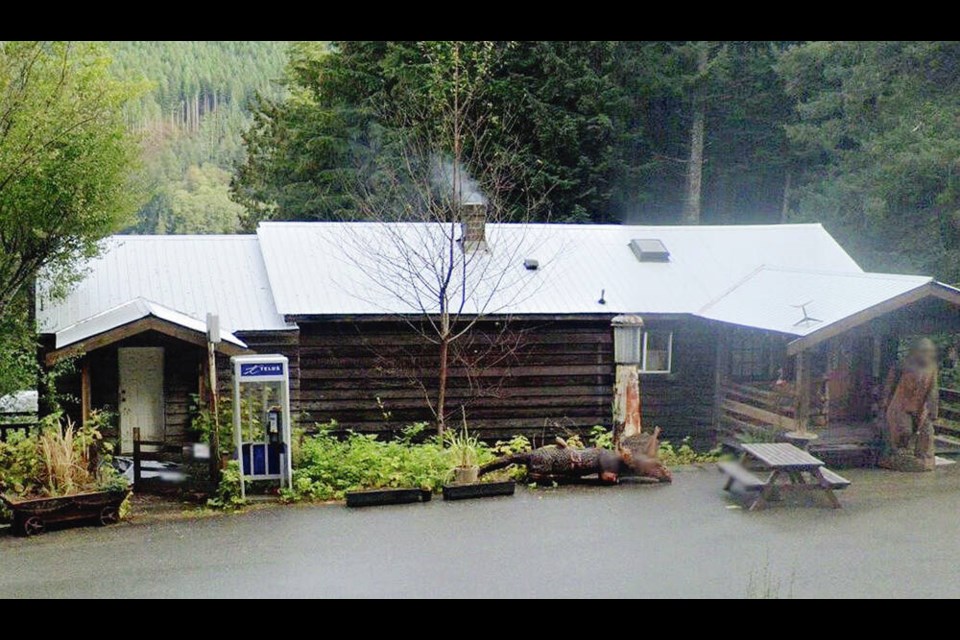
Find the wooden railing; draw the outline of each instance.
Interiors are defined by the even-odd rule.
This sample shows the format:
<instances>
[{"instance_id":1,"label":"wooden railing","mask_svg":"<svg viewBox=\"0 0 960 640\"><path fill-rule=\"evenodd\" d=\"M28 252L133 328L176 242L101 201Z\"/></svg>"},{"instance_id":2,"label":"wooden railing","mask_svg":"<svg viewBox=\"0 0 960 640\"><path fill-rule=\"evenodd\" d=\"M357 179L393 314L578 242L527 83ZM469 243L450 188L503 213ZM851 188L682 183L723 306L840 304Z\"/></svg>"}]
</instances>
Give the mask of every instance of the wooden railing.
<instances>
[{"instance_id":1,"label":"wooden railing","mask_svg":"<svg viewBox=\"0 0 960 640\"><path fill-rule=\"evenodd\" d=\"M721 385L719 404L719 426L722 433L744 433L752 435L766 434L773 435L780 432L796 430L797 426L796 414L797 402L795 390L787 385L779 388L727 381Z\"/></svg>"},{"instance_id":2,"label":"wooden railing","mask_svg":"<svg viewBox=\"0 0 960 640\"><path fill-rule=\"evenodd\" d=\"M7 441L9 433L16 431L28 433L37 426L37 414L30 412L8 412L0 414L0 441Z\"/></svg>"},{"instance_id":3,"label":"wooden railing","mask_svg":"<svg viewBox=\"0 0 960 640\"><path fill-rule=\"evenodd\" d=\"M936 429L939 434L960 438L960 390L941 388L939 398L940 402L939 407L939 419L936 425Z\"/></svg>"}]
</instances>

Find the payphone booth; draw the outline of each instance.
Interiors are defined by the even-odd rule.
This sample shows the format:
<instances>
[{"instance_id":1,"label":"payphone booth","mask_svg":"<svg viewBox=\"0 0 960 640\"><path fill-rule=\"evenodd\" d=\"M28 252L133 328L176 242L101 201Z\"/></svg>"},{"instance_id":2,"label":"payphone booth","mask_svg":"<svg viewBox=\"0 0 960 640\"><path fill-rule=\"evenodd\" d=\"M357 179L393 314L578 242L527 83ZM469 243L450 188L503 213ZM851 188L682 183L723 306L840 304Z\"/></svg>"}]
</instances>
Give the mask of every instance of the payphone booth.
<instances>
[{"instance_id":1,"label":"payphone booth","mask_svg":"<svg viewBox=\"0 0 960 640\"><path fill-rule=\"evenodd\" d=\"M253 355L232 357L234 390L233 420L236 455L241 467L241 491L245 498L245 482L249 480L279 480L281 485L292 489L292 462L290 454L291 426L289 391L289 363L286 357L279 355Z\"/></svg>"}]
</instances>

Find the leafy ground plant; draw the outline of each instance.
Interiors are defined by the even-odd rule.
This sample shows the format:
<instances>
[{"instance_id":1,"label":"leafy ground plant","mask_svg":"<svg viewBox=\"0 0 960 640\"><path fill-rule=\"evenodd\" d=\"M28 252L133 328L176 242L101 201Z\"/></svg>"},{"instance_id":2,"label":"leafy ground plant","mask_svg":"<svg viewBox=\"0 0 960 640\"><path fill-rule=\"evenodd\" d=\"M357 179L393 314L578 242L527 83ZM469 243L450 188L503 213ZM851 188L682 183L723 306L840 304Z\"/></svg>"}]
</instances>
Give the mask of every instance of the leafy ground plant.
<instances>
[{"instance_id":1,"label":"leafy ground plant","mask_svg":"<svg viewBox=\"0 0 960 640\"><path fill-rule=\"evenodd\" d=\"M658 451L658 458L668 467L715 462L720 458L721 451L718 447L705 452L696 450L691 446L689 437L682 439L679 446L674 446L670 441L661 441ZM613 449L613 442L612 431L606 427L598 425L592 428L590 432L590 440L595 447Z\"/></svg>"},{"instance_id":2,"label":"leafy ground plant","mask_svg":"<svg viewBox=\"0 0 960 640\"><path fill-rule=\"evenodd\" d=\"M415 443L426 425L413 425L404 430L400 438L392 441L380 440L377 435L350 433L342 439L333 435L337 428L336 422L321 426L319 433L302 439L295 448L294 490L282 493L287 500L321 500L342 499L347 491L380 488L417 487L438 492L450 478L452 469L459 461L456 452L435 436L428 437L423 442ZM475 451L477 465L493 460L494 454L484 443L477 443Z\"/></svg>"},{"instance_id":3,"label":"leafy ground plant","mask_svg":"<svg viewBox=\"0 0 960 640\"><path fill-rule=\"evenodd\" d=\"M245 504L241 489L241 473L239 461L235 460L230 460L222 471L217 490L216 496L207 500L207 507L228 511L232 511L241 507Z\"/></svg>"},{"instance_id":4,"label":"leafy ground plant","mask_svg":"<svg viewBox=\"0 0 960 640\"><path fill-rule=\"evenodd\" d=\"M56 414L45 417L41 422L39 432L31 435L13 432L7 442L0 442L0 492L23 498L38 497L56 497L85 492L126 488L126 484L110 463L112 446L104 441L99 428L101 417L95 413L85 425L78 426Z\"/></svg>"}]
</instances>

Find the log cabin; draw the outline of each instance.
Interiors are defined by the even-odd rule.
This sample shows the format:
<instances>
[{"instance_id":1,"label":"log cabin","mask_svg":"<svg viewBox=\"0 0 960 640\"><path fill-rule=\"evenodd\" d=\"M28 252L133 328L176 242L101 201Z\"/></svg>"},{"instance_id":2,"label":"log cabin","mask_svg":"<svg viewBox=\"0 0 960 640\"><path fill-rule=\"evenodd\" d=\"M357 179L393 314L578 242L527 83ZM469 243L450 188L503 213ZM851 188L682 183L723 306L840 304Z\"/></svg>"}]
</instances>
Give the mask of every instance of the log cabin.
<instances>
[{"instance_id":1,"label":"log cabin","mask_svg":"<svg viewBox=\"0 0 960 640\"><path fill-rule=\"evenodd\" d=\"M451 258L459 271L456 321L468 329L451 350L446 407L451 420L464 416L485 438L502 439L520 433L539 439L610 423L614 374L612 318L623 313L641 315L641 391L644 423L661 427L668 440L690 437L698 445L804 428L823 434L819 447L862 449L876 445L877 388L904 340L912 335L960 331L960 291L926 276L868 273L818 224L683 226L488 224L476 215L456 229L459 252L476 258ZM111 237L65 296L52 296L50 282L37 285L43 366L65 369L56 382L67 409L78 421L100 407L118 413L120 451L129 451L132 429L170 443L190 442L193 399L207 394L206 314L220 317L219 381L229 385L229 356L241 353L280 353L290 358L293 411L303 427L335 421L340 429L392 433L413 422L433 421L440 349L429 333L438 313L430 298L435 286L418 266L399 276L397 263L441 261L444 231L428 223L262 223L256 234L231 236L121 236ZM397 250L415 248L413 259Z\"/></svg>"}]
</instances>

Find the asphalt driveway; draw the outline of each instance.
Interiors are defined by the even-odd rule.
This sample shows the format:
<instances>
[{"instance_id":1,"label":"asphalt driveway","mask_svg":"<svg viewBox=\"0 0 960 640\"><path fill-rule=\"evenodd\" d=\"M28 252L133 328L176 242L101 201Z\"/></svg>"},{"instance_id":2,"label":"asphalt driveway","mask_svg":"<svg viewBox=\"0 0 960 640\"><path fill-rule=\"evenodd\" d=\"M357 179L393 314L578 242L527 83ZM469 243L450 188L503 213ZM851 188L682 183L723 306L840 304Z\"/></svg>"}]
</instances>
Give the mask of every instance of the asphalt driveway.
<instances>
[{"instance_id":1,"label":"asphalt driveway","mask_svg":"<svg viewBox=\"0 0 960 640\"><path fill-rule=\"evenodd\" d=\"M720 475L714 469L678 471L674 485L521 489L514 498L349 510L340 506L292 506L217 517L58 531L24 541L0 532L0 597L204 597L215 596L342 597L365 596L408 597L498 596L507 597L615 596L740 597L869 596L960 597L960 578L955 566L960 557L960 464L929 474L901 474L879 470L847 470L855 484L840 496L845 509L832 510L815 501L807 506L791 502L751 514L724 494Z\"/></svg>"}]
</instances>

